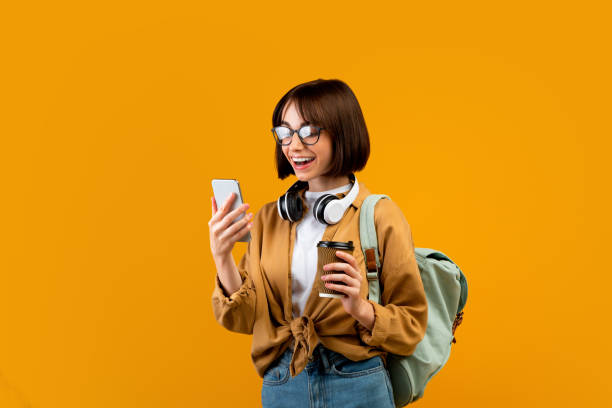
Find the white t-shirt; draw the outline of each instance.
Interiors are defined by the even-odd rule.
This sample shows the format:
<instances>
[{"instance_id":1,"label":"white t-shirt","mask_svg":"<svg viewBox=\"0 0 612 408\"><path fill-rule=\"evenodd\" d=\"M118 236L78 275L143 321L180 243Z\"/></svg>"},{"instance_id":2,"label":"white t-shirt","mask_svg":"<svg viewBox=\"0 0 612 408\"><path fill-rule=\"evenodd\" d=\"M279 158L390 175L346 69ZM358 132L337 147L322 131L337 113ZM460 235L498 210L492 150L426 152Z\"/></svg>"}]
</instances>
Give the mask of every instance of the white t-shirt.
<instances>
[{"instance_id":1,"label":"white t-shirt","mask_svg":"<svg viewBox=\"0 0 612 408\"><path fill-rule=\"evenodd\" d=\"M318 253L316 245L321 240L327 225L319 222L315 219L312 211L315 201L324 194L334 194L346 192L352 187L352 183L326 191L316 192L305 191L305 198L308 208L307 212L299 223L296 228L296 239L294 245L291 268L292 286L292 299L293 319L302 315L313 286L317 270Z\"/></svg>"}]
</instances>

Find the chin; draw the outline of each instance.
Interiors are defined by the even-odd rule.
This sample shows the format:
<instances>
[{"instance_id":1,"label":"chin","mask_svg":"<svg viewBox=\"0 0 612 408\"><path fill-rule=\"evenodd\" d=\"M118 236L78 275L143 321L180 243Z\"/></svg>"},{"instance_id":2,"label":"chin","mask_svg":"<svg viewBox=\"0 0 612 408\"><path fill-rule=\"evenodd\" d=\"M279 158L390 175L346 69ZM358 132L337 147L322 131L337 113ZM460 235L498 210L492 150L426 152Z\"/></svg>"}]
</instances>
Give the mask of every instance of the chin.
<instances>
[{"instance_id":1,"label":"chin","mask_svg":"<svg viewBox=\"0 0 612 408\"><path fill-rule=\"evenodd\" d=\"M311 171L305 173L303 172L299 172L299 173L294 170L296 177L300 180L306 182L316 177L316 175Z\"/></svg>"}]
</instances>

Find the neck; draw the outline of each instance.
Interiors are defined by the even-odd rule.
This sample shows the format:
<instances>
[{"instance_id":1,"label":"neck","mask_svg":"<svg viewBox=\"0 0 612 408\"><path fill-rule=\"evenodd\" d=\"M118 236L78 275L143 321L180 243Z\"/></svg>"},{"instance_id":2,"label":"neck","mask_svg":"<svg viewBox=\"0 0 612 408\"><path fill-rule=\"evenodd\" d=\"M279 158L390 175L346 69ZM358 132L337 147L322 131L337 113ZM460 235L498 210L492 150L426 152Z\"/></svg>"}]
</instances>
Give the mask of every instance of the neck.
<instances>
[{"instance_id":1,"label":"neck","mask_svg":"<svg viewBox=\"0 0 612 408\"><path fill-rule=\"evenodd\" d=\"M339 187L343 186L350 183L350 180L348 176L334 177L336 178L326 177L321 176L313 179L308 180L308 191L314 192L318 192L330 190Z\"/></svg>"}]
</instances>

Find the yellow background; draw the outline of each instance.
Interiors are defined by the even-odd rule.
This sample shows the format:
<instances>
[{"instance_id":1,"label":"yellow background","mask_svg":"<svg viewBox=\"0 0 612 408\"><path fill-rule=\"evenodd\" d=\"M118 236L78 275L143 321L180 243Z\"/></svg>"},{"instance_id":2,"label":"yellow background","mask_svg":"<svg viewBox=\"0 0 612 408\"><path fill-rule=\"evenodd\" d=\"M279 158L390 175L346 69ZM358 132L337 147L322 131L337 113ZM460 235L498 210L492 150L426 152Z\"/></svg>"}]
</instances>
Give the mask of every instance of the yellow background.
<instances>
[{"instance_id":1,"label":"yellow background","mask_svg":"<svg viewBox=\"0 0 612 408\"><path fill-rule=\"evenodd\" d=\"M0 9L0 166L2 199L0 221L0 407L259 407L261 384L250 359L250 337L225 331L213 318L211 299L215 271L209 248L211 178L237 178L253 211L282 194L295 179L276 179L270 118L277 100L295 84L318 78L341 78L354 90L363 109L373 145L367 168L356 175L374 192L387 194L400 205L412 227L416 246L440 249L463 269L469 284L469 298L448 365L430 382L418 407L603 406L609 404L610 330L610 131L610 14L600 2L482 2L370 3L320 1L248 3L62 2L6 2ZM233 248L236 261L243 254L245 243Z\"/></svg>"}]
</instances>

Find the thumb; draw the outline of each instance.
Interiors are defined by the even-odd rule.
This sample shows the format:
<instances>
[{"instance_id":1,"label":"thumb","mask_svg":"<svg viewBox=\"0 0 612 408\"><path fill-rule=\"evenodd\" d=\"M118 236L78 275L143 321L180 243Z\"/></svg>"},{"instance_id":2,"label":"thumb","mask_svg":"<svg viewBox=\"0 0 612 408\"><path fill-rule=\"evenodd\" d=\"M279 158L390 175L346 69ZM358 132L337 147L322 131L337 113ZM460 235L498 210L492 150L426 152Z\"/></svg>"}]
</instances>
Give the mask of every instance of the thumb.
<instances>
[{"instance_id":1,"label":"thumb","mask_svg":"<svg viewBox=\"0 0 612 408\"><path fill-rule=\"evenodd\" d=\"M211 197L212 205L212 215L214 215L216 213L217 209L216 203L214 197L214 196Z\"/></svg>"}]
</instances>

